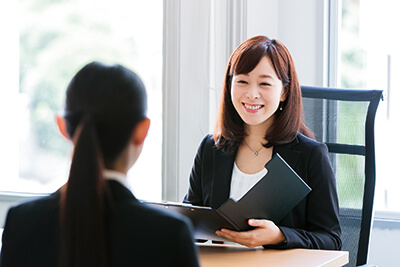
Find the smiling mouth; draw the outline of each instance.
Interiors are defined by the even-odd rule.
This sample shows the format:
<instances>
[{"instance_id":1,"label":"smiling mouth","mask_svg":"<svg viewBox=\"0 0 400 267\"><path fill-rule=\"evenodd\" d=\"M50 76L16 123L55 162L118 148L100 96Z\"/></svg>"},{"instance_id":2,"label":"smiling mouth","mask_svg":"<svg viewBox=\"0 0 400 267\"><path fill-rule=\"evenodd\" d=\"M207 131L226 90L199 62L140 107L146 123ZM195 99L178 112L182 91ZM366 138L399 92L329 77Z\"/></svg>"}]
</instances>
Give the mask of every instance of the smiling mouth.
<instances>
[{"instance_id":1,"label":"smiling mouth","mask_svg":"<svg viewBox=\"0 0 400 267\"><path fill-rule=\"evenodd\" d=\"M251 110L258 110L264 107L264 105L258 105L252 104L242 103L245 108Z\"/></svg>"}]
</instances>

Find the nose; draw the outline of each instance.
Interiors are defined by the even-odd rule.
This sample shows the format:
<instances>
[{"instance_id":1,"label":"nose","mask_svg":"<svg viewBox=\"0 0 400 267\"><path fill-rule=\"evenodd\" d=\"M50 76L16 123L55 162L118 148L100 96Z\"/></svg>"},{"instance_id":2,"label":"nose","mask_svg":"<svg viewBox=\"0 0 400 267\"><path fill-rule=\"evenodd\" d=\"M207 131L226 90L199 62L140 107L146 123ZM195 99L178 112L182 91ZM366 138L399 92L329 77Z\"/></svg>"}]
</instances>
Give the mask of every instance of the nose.
<instances>
[{"instance_id":1,"label":"nose","mask_svg":"<svg viewBox=\"0 0 400 267\"><path fill-rule=\"evenodd\" d=\"M260 94L257 86L253 85L252 85L248 87L248 90L246 94L246 97L250 99L251 100L259 99L260 98Z\"/></svg>"}]
</instances>

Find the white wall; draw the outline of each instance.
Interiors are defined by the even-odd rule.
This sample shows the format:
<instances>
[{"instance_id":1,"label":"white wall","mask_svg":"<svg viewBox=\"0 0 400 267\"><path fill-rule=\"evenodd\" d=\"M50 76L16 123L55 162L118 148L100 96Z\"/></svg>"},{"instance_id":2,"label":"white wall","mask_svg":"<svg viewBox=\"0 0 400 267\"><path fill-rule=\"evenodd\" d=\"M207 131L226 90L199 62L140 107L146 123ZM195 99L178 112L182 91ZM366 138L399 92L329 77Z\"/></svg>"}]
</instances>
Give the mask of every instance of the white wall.
<instances>
[{"instance_id":1,"label":"white wall","mask_svg":"<svg viewBox=\"0 0 400 267\"><path fill-rule=\"evenodd\" d=\"M324 50L327 39L324 32L328 22L323 15L327 12L327 1L315 0L304 0L300 1L288 0L268 0L264 1L252 0L248 0L247 15L247 37L258 35L264 35L282 41L289 50L294 60L301 84L310 85L323 85L325 76L325 64Z\"/></svg>"},{"instance_id":2,"label":"white wall","mask_svg":"<svg viewBox=\"0 0 400 267\"><path fill-rule=\"evenodd\" d=\"M301 85L323 85L324 70L323 66L325 65L324 58L324 33L325 21L324 16L326 1L316 0L305 0L301 1L285 0L280 0L279 5L278 34L277 38L285 44L291 53L294 59Z\"/></svg>"},{"instance_id":3,"label":"white wall","mask_svg":"<svg viewBox=\"0 0 400 267\"><path fill-rule=\"evenodd\" d=\"M188 178L195 153L202 138L208 131L209 75L208 71L209 61L209 37L210 5L209 1L190 1L170 0L164 2L169 13L163 15L168 16L165 27L164 40L166 48L164 52L163 89L164 98L163 107L163 151L164 155L162 172L164 185L163 192L163 199L171 201L181 201L188 188Z\"/></svg>"},{"instance_id":4,"label":"white wall","mask_svg":"<svg viewBox=\"0 0 400 267\"><path fill-rule=\"evenodd\" d=\"M250 37L258 35L265 35L271 38L278 38L278 32L279 6L279 2L276 0L269 0L261 1L247 0L247 37Z\"/></svg>"},{"instance_id":5,"label":"white wall","mask_svg":"<svg viewBox=\"0 0 400 267\"><path fill-rule=\"evenodd\" d=\"M181 1L184 12L181 13L181 35L180 80L180 120L179 135L183 144L188 144L179 147L179 163L183 166L189 166L179 169L179 177L189 177L190 169L193 162L194 155L201 140L208 131L208 102L209 98L208 94L209 78L208 68L209 62L209 47L203 44L209 42L209 11L210 5L205 1ZM187 190L188 184L186 178L186 183L181 183L179 189L179 196L182 197ZM192 13L187 11L192 9Z\"/></svg>"},{"instance_id":6,"label":"white wall","mask_svg":"<svg viewBox=\"0 0 400 267\"><path fill-rule=\"evenodd\" d=\"M389 225L385 227L381 226L376 226L380 223L374 222L375 225L372 230L370 243L369 250L368 263L383 267L386 266L399 266L400 264L399 244L400 238L400 222L393 222Z\"/></svg>"}]
</instances>

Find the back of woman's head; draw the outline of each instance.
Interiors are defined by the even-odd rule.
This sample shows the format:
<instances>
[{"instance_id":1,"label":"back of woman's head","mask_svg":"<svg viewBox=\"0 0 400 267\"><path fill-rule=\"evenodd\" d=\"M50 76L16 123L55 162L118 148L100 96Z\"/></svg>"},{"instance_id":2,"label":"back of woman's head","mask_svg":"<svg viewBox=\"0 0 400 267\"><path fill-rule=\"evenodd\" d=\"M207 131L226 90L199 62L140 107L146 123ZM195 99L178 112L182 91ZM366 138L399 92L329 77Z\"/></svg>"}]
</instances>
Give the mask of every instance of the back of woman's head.
<instances>
[{"instance_id":1,"label":"back of woman's head","mask_svg":"<svg viewBox=\"0 0 400 267\"><path fill-rule=\"evenodd\" d=\"M106 163L111 163L115 160L127 143L129 138L136 123L145 118L147 106L145 87L139 77L132 71L120 65L107 65L97 62L92 62L83 67L73 78L67 89L66 98L65 116L69 137L73 137L79 124L88 119L92 120L95 126L100 142L100 147Z\"/></svg>"},{"instance_id":2,"label":"back of woman's head","mask_svg":"<svg viewBox=\"0 0 400 267\"><path fill-rule=\"evenodd\" d=\"M231 97L231 93L232 79L234 75L249 73L255 68L263 57L269 57L278 78L282 82L283 88L283 93L287 97L280 105L283 110L277 110L275 114L275 122L265 135L265 139L269 142L266 147L290 142L295 138L298 132L302 132L309 136L313 135L307 128L302 121L302 105L301 90L293 60L288 50L280 41L269 38L265 36L256 36L246 40L235 49L228 62L225 76L216 128L214 133L214 137L220 146L227 146L228 150L231 151L240 144L245 136L244 122L240 117L233 105Z\"/></svg>"},{"instance_id":3,"label":"back of woman's head","mask_svg":"<svg viewBox=\"0 0 400 267\"><path fill-rule=\"evenodd\" d=\"M108 207L112 205L109 201L107 187L103 174L104 167L111 168L128 144L135 126L146 117L146 93L143 83L135 73L120 65L107 65L97 62L93 62L83 67L73 78L68 87L66 95L65 120L68 133L74 144L74 150L69 177L66 187L61 192L60 224L61 228L59 266L107 266L109 261L108 254L106 233L107 225L106 216Z\"/></svg>"}]
</instances>

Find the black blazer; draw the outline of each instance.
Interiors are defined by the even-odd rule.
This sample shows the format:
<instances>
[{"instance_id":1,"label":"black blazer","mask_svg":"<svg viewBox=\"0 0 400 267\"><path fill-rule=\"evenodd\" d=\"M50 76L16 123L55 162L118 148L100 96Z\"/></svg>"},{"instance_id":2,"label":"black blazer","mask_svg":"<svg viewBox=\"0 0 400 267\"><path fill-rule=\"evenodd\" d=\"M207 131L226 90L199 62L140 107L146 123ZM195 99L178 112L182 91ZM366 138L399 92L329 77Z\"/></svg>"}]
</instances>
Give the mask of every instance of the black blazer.
<instances>
[{"instance_id":1,"label":"black blazer","mask_svg":"<svg viewBox=\"0 0 400 267\"><path fill-rule=\"evenodd\" d=\"M116 181L108 181L107 183L112 195L113 210L108 219L109 227L110 261L112 266L198 266L196 247L193 242L191 225L187 223L187 219L179 216L173 216L147 206L137 200L129 190ZM30 266L47 267L57 267L57 257L59 245L59 203L60 193L58 191L49 196L11 208L8 213L3 234L1 255L0 263L1 267Z\"/></svg>"},{"instance_id":2,"label":"black blazer","mask_svg":"<svg viewBox=\"0 0 400 267\"><path fill-rule=\"evenodd\" d=\"M271 248L308 248L337 250L341 248L341 233L338 212L338 199L336 187L336 180L328 156L328 151L325 144L316 142L300 134L291 143L275 146L272 154L279 153L282 157L312 189L311 193L290 212L277 224L286 238L285 242L277 246L263 246ZM199 147L190 176L190 186L184 201L195 205L208 206L217 209L229 198L232 172L236 154L226 154L220 149L216 149L212 134L204 138Z\"/></svg>"}]
</instances>

